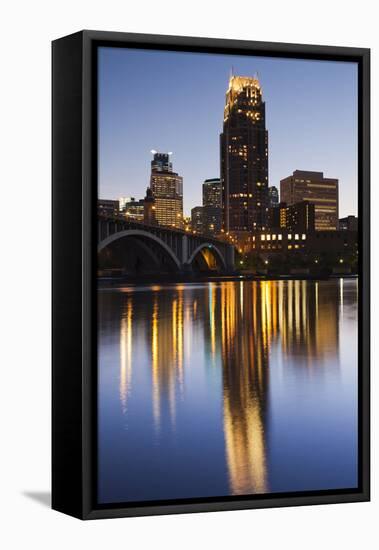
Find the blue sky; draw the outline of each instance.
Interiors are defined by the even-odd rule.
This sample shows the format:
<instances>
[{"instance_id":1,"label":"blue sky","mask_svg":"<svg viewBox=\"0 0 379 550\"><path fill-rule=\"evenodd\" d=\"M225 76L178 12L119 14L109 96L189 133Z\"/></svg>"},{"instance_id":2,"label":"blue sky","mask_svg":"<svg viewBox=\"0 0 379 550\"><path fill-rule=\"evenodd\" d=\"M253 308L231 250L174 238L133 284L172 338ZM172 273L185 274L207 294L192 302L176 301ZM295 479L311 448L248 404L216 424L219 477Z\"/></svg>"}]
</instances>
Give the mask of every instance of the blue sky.
<instances>
[{"instance_id":1,"label":"blue sky","mask_svg":"<svg viewBox=\"0 0 379 550\"><path fill-rule=\"evenodd\" d=\"M151 148L163 152L172 151L173 169L183 177L184 211L188 215L192 206L201 205L202 181L219 176L219 135L222 131L223 111L230 72L232 67L234 74L251 75L258 74L266 104L266 124L269 134L269 184L279 186L280 179L290 175L295 169L322 171L326 177L339 178L340 217L357 213L357 146L357 65L353 63L190 53L102 47L99 51L99 195L103 199L123 196L143 197L149 184Z\"/></svg>"}]
</instances>

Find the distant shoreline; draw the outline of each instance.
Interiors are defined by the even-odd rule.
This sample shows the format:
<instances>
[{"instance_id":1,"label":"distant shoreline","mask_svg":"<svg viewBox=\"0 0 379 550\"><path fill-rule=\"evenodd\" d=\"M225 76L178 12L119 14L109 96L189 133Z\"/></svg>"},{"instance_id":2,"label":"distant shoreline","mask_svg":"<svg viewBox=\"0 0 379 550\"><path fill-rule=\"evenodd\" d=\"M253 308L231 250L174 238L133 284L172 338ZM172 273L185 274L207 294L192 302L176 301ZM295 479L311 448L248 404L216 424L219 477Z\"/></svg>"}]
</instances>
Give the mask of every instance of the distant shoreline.
<instances>
[{"instance_id":1,"label":"distant shoreline","mask_svg":"<svg viewBox=\"0 0 379 550\"><path fill-rule=\"evenodd\" d=\"M165 275L130 277L97 277L97 284L98 288L113 286L127 285L140 286L140 285L166 283L168 284L189 283L248 281L289 281L293 280L318 281L323 281L339 279L357 279L359 274L333 274L325 277L318 275L264 275L242 274L206 276L196 275L187 275L179 276L176 274L175 276Z\"/></svg>"}]
</instances>

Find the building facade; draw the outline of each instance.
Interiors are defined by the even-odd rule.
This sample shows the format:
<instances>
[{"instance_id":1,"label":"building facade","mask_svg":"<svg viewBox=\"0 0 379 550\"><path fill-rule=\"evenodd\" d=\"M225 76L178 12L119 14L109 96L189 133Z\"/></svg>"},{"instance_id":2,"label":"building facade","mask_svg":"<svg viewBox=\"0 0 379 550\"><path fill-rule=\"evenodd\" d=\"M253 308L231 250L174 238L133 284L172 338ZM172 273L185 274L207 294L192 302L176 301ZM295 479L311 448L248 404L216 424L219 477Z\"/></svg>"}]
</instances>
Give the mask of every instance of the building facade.
<instances>
[{"instance_id":1,"label":"building facade","mask_svg":"<svg viewBox=\"0 0 379 550\"><path fill-rule=\"evenodd\" d=\"M269 207L273 208L277 206L279 203L279 192L277 187L275 186L270 186L268 189L269 203Z\"/></svg>"},{"instance_id":2,"label":"building facade","mask_svg":"<svg viewBox=\"0 0 379 550\"><path fill-rule=\"evenodd\" d=\"M268 228L273 229L287 229L291 231L305 232L309 233L315 231L315 205L307 201L302 201L289 206L283 202L279 203L277 207L269 208L268 215Z\"/></svg>"},{"instance_id":3,"label":"building facade","mask_svg":"<svg viewBox=\"0 0 379 550\"><path fill-rule=\"evenodd\" d=\"M357 217L353 215L349 215L349 216L342 218L339 219L339 229L343 231L358 231L358 219Z\"/></svg>"},{"instance_id":4,"label":"building facade","mask_svg":"<svg viewBox=\"0 0 379 550\"><path fill-rule=\"evenodd\" d=\"M156 223L156 211L155 200L151 189L147 187L146 194L146 195L144 199L144 223L148 225L155 225Z\"/></svg>"},{"instance_id":5,"label":"building facade","mask_svg":"<svg viewBox=\"0 0 379 550\"><path fill-rule=\"evenodd\" d=\"M307 201L315 205L315 227L316 231L329 231L338 229L338 179L328 178L324 178L323 172L316 172L295 170L292 175L281 180L280 185L280 194L281 200L289 205L292 205L301 201Z\"/></svg>"},{"instance_id":6,"label":"building facade","mask_svg":"<svg viewBox=\"0 0 379 550\"><path fill-rule=\"evenodd\" d=\"M220 178L214 178L212 179L208 179L204 181L202 188L203 202L203 206L208 206L222 208L221 182Z\"/></svg>"},{"instance_id":7,"label":"building facade","mask_svg":"<svg viewBox=\"0 0 379 550\"><path fill-rule=\"evenodd\" d=\"M117 216L119 213L120 206L118 200L104 199L98 199L97 204L98 210L98 214L102 215L111 216Z\"/></svg>"},{"instance_id":8,"label":"building facade","mask_svg":"<svg viewBox=\"0 0 379 550\"><path fill-rule=\"evenodd\" d=\"M156 220L159 225L181 228L183 227L183 178L173 171L172 164L168 153L154 153L154 157L151 163L151 169L150 186L155 202L155 212Z\"/></svg>"},{"instance_id":9,"label":"building facade","mask_svg":"<svg viewBox=\"0 0 379 550\"><path fill-rule=\"evenodd\" d=\"M203 207L202 206L198 206L191 209L191 229L197 233L203 233L204 225Z\"/></svg>"},{"instance_id":10,"label":"building facade","mask_svg":"<svg viewBox=\"0 0 379 550\"><path fill-rule=\"evenodd\" d=\"M130 201L125 203L122 212L125 217L130 220L138 221L142 222L144 219L144 199L136 200L133 196Z\"/></svg>"},{"instance_id":11,"label":"building facade","mask_svg":"<svg viewBox=\"0 0 379 550\"><path fill-rule=\"evenodd\" d=\"M223 210L223 228L226 233L239 234L265 228L267 221L267 211L269 203L268 190L268 134L265 121L265 105L260 84L257 78L238 76L231 76L226 94L226 102L224 112L223 131L220 137L220 150L222 198Z\"/></svg>"}]
</instances>

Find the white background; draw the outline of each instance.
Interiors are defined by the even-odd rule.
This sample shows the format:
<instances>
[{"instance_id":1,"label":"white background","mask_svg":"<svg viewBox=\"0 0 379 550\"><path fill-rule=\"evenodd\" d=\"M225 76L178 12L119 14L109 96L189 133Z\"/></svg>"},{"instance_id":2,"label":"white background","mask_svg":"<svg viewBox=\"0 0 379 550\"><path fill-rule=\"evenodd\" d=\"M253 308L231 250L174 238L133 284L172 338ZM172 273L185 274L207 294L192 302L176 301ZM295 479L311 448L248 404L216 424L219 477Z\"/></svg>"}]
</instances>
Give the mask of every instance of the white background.
<instances>
[{"instance_id":1,"label":"white background","mask_svg":"<svg viewBox=\"0 0 379 550\"><path fill-rule=\"evenodd\" d=\"M372 48L372 91L373 105L372 155L372 204L378 204L378 164L376 156L378 149L378 19L375 15L375 2L367 0L267 1L239 0L144 1L110 0L15 1L3 4L1 18L0 111L1 159L0 163L1 279L0 291L1 335L0 420L1 424L0 483L0 543L4 549L23 548L156 548L277 548L281 549L378 548L378 439L375 434L378 406L374 355L376 351L377 291L373 289L373 497L372 503L364 503L310 507L82 522L50 510L46 504L50 481L50 143L51 106L50 85L50 40L85 28L122 31L367 47ZM375 279L377 259L375 252L377 213L374 208L373 249L373 283Z\"/></svg>"}]
</instances>

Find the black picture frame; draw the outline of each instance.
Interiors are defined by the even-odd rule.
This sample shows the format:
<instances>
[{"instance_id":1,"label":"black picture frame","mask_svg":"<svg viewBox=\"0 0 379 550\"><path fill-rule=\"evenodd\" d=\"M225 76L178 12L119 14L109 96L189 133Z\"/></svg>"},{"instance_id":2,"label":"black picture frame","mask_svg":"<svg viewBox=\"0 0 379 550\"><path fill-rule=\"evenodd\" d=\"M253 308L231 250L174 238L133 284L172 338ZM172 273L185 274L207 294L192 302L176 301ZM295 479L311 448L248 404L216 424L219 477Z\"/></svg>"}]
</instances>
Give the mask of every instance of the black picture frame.
<instances>
[{"instance_id":1,"label":"black picture frame","mask_svg":"<svg viewBox=\"0 0 379 550\"><path fill-rule=\"evenodd\" d=\"M52 508L81 519L89 519L289 506L368 501L370 497L370 49L307 45L93 31L85 30L52 42L52 140L53 220L52 363ZM100 45L180 51L358 62L359 140L358 164L359 176L359 245L360 255L359 282L359 488L355 490L324 491L191 500L149 502L111 506L96 504L96 350L96 289L95 280L96 252L97 148L96 51Z\"/></svg>"}]
</instances>

